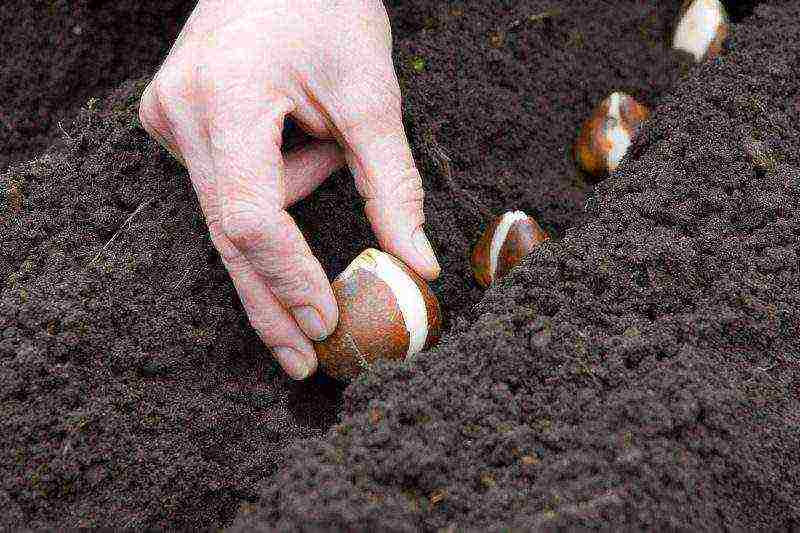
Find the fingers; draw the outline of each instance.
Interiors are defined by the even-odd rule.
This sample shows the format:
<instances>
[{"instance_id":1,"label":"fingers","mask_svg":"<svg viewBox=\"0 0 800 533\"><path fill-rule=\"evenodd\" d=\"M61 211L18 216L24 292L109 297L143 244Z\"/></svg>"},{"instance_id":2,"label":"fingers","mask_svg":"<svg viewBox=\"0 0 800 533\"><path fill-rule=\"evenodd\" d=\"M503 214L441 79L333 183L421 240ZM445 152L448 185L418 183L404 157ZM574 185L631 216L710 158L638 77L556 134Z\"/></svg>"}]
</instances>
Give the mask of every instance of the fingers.
<instances>
[{"instance_id":1,"label":"fingers","mask_svg":"<svg viewBox=\"0 0 800 533\"><path fill-rule=\"evenodd\" d=\"M284 117L292 110L292 103L287 97L227 93L212 94L209 105L208 124L211 156L217 181L220 228L218 248L230 270L249 285L241 290L255 299L252 309L260 309L271 317L257 327L265 342L274 349L277 357L296 351L306 362L317 359L308 338L320 340L332 332L338 319L338 311L329 282L321 266L312 253L295 223L284 209L287 189L296 197L306 192L336 162L329 150L327 158L311 152L295 154L292 172L297 172L297 161L317 161L317 166L310 179L305 178L294 181L291 187L287 187L283 156L280 151L281 131ZM288 326L277 327L273 317L289 317L281 312L290 314L299 330ZM244 275L250 267L257 276ZM274 297L274 301L267 297L267 292ZM276 301L281 309L273 306Z\"/></svg>"},{"instance_id":2,"label":"fingers","mask_svg":"<svg viewBox=\"0 0 800 533\"><path fill-rule=\"evenodd\" d=\"M266 344L272 346L271 351L286 373L294 379L301 380L314 373L317 367L315 352L304 331L299 328L296 317L289 314L281 301L276 297L250 262L246 260L239 261L226 259L241 254L223 231L211 231L217 234L215 241L238 292L251 323ZM284 155L286 191L284 204L288 206L308 195L332 173L344 164L343 152L336 143L321 142L308 145Z\"/></svg>"},{"instance_id":3,"label":"fingers","mask_svg":"<svg viewBox=\"0 0 800 533\"><path fill-rule=\"evenodd\" d=\"M160 92L156 90L152 81L145 89L140 100L139 113L140 122L147 133L172 155L178 161L186 167L186 162L181 154L174 136L174 129L165 110L164 104L160 99Z\"/></svg>"},{"instance_id":4,"label":"fingers","mask_svg":"<svg viewBox=\"0 0 800 533\"><path fill-rule=\"evenodd\" d=\"M401 259L428 281L434 279L440 274L440 267L422 226L424 222L423 204L424 196L421 176L415 165L402 122L400 91L393 73L389 86L363 82L342 91L341 103L336 110L333 122L341 135L345 146L345 156L354 176L358 190L366 201L365 212L382 248Z\"/></svg>"},{"instance_id":5,"label":"fingers","mask_svg":"<svg viewBox=\"0 0 800 533\"><path fill-rule=\"evenodd\" d=\"M288 374L295 379L302 379L316 370L316 357L308 335L317 337L328 333L335 325L338 313L327 279L306 245L294 223L282 209L308 194L344 163L343 153L336 143L319 141L282 155L285 159L285 170L281 179L281 156L274 152L270 155L268 148L276 149L269 118L281 114L272 112L261 129L254 128L251 135L245 134L253 121L240 120L236 114L216 112L206 99L190 98L197 87L179 83L170 76L163 76L145 91L139 108L144 128L171 152L186 160L193 184L208 220L211 236L236 287L251 323ZM266 252L270 258L277 258L265 268L264 261L258 261L259 242L274 236ZM262 270L275 273L265 277L249 259L254 254ZM311 264L306 268L290 266L292 256L301 257L300 264ZM264 202L246 202L250 195ZM226 217L222 216L221 203L226 203ZM288 227L289 236L281 235L282 227ZM284 251L282 243L295 243ZM322 308L322 318L317 318L317 308ZM310 308L299 304L311 302ZM211 116L219 117L209 122Z\"/></svg>"},{"instance_id":6,"label":"fingers","mask_svg":"<svg viewBox=\"0 0 800 533\"><path fill-rule=\"evenodd\" d=\"M316 371L317 362L312 344L299 328L294 319L274 295L254 267L236 250L234 245L224 232L220 224L209 224L212 238L220 253L233 282L251 324L286 373L294 379L302 380Z\"/></svg>"},{"instance_id":7,"label":"fingers","mask_svg":"<svg viewBox=\"0 0 800 533\"><path fill-rule=\"evenodd\" d=\"M334 142L313 142L284 155L285 168L284 173L285 190L284 205L288 207L310 194L334 172L345 164L344 151Z\"/></svg>"},{"instance_id":8,"label":"fingers","mask_svg":"<svg viewBox=\"0 0 800 533\"><path fill-rule=\"evenodd\" d=\"M308 353L313 353L313 348L294 320L272 293L254 269L235 248L222 229L219 213L214 164L209 148L210 144L204 124L207 113L205 99L191 98L191 84L182 84L166 76L150 84L143 95L140 107L140 116L145 129L161 143L184 155L192 183L208 222L209 231L235 286L251 324L267 345L274 346L271 350L275 358L288 374L295 379L302 379L316 371L316 357L309 357Z\"/></svg>"}]
</instances>

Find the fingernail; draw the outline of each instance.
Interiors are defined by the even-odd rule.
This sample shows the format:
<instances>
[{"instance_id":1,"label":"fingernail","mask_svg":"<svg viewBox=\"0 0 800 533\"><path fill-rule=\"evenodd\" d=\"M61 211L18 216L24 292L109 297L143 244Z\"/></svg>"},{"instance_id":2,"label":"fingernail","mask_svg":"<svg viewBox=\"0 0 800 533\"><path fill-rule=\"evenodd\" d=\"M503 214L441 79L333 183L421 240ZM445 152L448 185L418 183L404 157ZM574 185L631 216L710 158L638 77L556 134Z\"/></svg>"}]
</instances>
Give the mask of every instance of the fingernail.
<instances>
[{"instance_id":1,"label":"fingernail","mask_svg":"<svg viewBox=\"0 0 800 533\"><path fill-rule=\"evenodd\" d=\"M305 359L301 353L294 349L289 347L276 347L271 349L275 357L279 362L289 376L296 380L303 380L309 375L310 370L305 361Z\"/></svg>"},{"instance_id":2,"label":"fingernail","mask_svg":"<svg viewBox=\"0 0 800 533\"><path fill-rule=\"evenodd\" d=\"M440 269L439 265L432 247L422 227L418 227L415 231L412 237L412 240L416 249L426 262L429 268L430 268L438 273Z\"/></svg>"},{"instance_id":3,"label":"fingernail","mask_svg":"<svg viewBox=\"0 0 800 533\"><path fill-rule=\"evenodd\" d=\"M328 334L321 316L317 310L311 306L301 306L293 308L291 312L299 326L307 336L313 340L320 341L327 337Z\"/></svg>"}]
</instances>

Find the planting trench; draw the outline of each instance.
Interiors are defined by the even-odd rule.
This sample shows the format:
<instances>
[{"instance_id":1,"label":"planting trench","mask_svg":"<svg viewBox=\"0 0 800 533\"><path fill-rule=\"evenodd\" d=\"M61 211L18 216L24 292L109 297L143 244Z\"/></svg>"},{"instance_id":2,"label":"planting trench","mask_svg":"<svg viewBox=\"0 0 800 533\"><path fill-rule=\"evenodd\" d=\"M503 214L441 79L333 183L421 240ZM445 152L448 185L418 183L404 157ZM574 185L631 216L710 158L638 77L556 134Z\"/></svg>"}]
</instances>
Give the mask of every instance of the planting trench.
<instances>
[{"instance_id":1,"label":"planting trench","mask_svg":"<svg viewBox=\"0 0 800 533\"><path fill-rule=\"evenodd\" d=\"M770 528L798 526L800 372L798 368L798 176L797 9L790 2L738 5L729 49L721 60L690 69L666 47L678 2L603 1L584 8L565 1L395 2L389 6L396 35L396 62L403 89L407 132L425 181L428 227L444 273L433 286L446 312L448 332L439 347L404 365L382 365L346 390L319 375L305 384L285 379L250 331L231 284L214 251L185 172L150 141L136 123L136 96L147 77L124 83L102 102L84 100L133 76L152 72L185 14L180 5L144 4L139 13L154 44L128 64L122 52L131 40L75 41L117 69L88 76L92 93L31 91L46 70L3 88L13 96L2 117L34 109L62 126L36 124L36 134L11 119L8 163L35 157L2 173L0 341L0 426L3 526L49 527L82 525L279 527L320 526L445 530L607 525ZM568 153L579 126L597 101L620 88L656 109L619 172L595 188L575 168ZM292 211L328 273L335 276L362 248L375 244L348 173L343 170ZM525 209L555 236L498 286L484 293L471 278L466 257L484 222L482 210ZM106 9L88 2L59 27L67 34ZM39 63L80 81L84 63L38 56ZM23 13L32 23L17 26L37 35L37 13Z\"/></svg>"}]
</instances>

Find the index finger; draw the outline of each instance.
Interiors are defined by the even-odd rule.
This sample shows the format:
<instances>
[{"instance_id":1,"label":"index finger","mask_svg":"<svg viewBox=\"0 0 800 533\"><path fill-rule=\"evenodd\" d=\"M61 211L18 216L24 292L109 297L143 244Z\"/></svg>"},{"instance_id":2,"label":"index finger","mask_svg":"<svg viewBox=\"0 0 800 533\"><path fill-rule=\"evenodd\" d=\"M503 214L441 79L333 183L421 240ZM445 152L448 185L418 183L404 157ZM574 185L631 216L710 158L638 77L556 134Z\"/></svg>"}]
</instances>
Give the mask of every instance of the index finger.
<instances>
[{"instance_id":1,"label":"index finger","mask_svg":"<svg viewBox=\"0 0 800 533\"><path fill-rule=\"evenodd\" d=\"M423 227L425 219L423 210L424 194L422 179L414 161L403 124L399 86L394 75L388 88L382 84L364 82L359 86L349 88L346 94L341 96L342 104L333 120L345 144L345 156L352 172L359 192L366 201L365 212L382 248L402 260L428 281L434 279L440 274L440 267Z\"/></svg>"}]
</instances>

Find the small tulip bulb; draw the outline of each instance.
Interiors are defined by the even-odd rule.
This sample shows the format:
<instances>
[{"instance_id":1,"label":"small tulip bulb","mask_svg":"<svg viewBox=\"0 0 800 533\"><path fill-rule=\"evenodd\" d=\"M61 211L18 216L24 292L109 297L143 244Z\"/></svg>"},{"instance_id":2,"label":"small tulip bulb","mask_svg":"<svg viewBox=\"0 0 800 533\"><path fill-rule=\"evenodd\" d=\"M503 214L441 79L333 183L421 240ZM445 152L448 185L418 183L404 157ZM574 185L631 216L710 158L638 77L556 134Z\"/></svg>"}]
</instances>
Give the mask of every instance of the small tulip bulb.
<instances>
[{"instance_id":1,"label":"small tulip bulb","mask_svg":"<svg viewBox=\"0 0 800 533\"><path fill-rule=\"evenodd\" d=\"M617 168L644 120L650 115L647 107L637 102L633 97L621 92L614 92L601 102L583 125L574 148L574 155L577 162L586 172L597 177L605 176Z\"/></svg>"},{"instance_id":2,"label":"small tulip bulb","mask_svg":"<svg viewBox=\"0 0 800 533\"><path fill-rule=\"evenodd\" d=\"M716 57L721 51L729 30L728 18L724 7L719 0L685 0L681 8L679 18L673 37L673 48L687 52L698 62Z\"/></svg>"},{"instance_id":3,"label":"small tulip bulb","mask_svg":"<svg viewBox=\"0 0 800 533\"><path fill-rule=\"evenodd\" d=\"M472 267L476 279L483 287L487 287L506 274L515 266L536 246L549 239L547 233L539 226L537 222L521 211L508 212L492 221L474 247L471 259Z\"/></svg>"}]
</instances>

